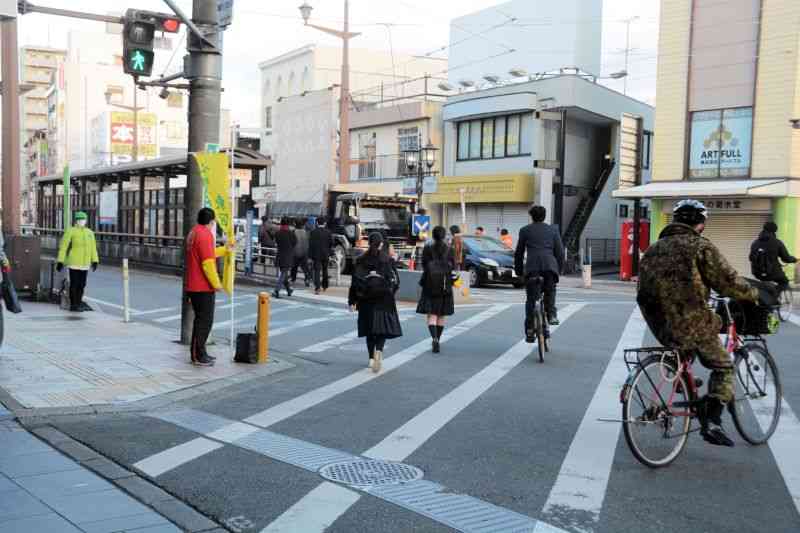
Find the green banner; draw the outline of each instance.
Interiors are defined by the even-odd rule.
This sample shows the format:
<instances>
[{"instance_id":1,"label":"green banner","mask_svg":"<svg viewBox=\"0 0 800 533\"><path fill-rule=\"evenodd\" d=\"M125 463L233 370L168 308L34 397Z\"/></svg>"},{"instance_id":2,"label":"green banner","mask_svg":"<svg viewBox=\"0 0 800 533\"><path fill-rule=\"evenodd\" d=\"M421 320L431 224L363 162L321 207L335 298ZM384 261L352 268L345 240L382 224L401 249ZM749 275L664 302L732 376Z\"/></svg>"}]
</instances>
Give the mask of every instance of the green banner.
<instances>
[{"instance_id":1,"label":"green banner","mask_svg":"<svg viewBox=\"0 0 800 533\"><path fill-rule=\"evenodd\" d=\"M70 170L69 165L65 165L63 175L63 229L66 231L71 225L70 180Z\"/></svg>"}]
</instances>

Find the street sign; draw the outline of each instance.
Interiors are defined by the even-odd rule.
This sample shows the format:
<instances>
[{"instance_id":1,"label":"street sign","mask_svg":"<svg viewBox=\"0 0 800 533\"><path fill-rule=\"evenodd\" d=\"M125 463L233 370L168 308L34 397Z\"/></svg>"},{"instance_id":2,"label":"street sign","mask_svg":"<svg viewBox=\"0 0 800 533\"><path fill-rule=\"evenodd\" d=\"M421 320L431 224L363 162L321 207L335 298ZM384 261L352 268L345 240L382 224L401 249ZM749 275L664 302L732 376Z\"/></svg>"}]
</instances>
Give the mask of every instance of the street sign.
<instances>
[{"instance_id":1,"label":"street sign","mask_svg":"<svg viewBox=\"0 0 800 533\"><path fill-rule=\"evenodd\" d=\"M218 0L217 7L219 18L219 25L224 28L232 24L233 8L234 0Z\"/></svg>"},{"instance_id":2,"label":"street sign","mask_svg":"<svg viewBox=\"0 0 800 533\"><path fill-rule=\"evenodd\" d=\"M417 193L416 186L417 182L417 178L404 178L402 182L402 194L415 196Z\"/></svg>"},{"instance_id":3,"label":"street sign","mask_svg":"<svg viewBox=\"0 0 800 533\"><path fill-rule=\"evenodd\" d=\"M434 194L438 192L438 177L434 176L426 176L423 181L423 194Z\"/></svg>"},{"instance_id":4,"label":"street sign","mask_svg":"<svg viewBox=\"0 0 800 533\"><path fill-rule=\"evenodd\" d=\"M219 153L220 149L220 144L218 143L206 143L205 147L205 151L211 153Z\"/></svg>"},{"instance_id":5,"label":"street sign","mask_svg":"<svg viewBox=\"0 0 800 533\"><path fill-rule=\"evenodd\" d=\"M427 236L430 231L431 218L430 215L418 215L414 214L412 220L412 235L419 237L427 238Z\"/></svg>"}]
</instances>

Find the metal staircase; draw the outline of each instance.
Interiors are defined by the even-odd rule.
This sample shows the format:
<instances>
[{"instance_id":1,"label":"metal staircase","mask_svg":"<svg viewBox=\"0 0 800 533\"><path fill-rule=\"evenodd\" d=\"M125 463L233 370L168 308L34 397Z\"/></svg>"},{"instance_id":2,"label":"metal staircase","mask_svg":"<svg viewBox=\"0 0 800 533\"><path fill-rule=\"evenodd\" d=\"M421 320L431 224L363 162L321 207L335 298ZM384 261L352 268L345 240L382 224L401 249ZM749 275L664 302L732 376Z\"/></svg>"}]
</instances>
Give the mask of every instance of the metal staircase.
<instances>
[{"instance_id":1,"label":"metal staircase","mask_svg":"<svg viewBox=\"0 0 800 533\"><path fill-rule=\"evenodd\" d=\"M565 247L570 255L578 254L580 243L580 237L584 230L610 176L615 166L615 159L604 160L603 167L592 188L587 195L582 198L563 236L563 240Z\"/></svg>"}]
</instances>

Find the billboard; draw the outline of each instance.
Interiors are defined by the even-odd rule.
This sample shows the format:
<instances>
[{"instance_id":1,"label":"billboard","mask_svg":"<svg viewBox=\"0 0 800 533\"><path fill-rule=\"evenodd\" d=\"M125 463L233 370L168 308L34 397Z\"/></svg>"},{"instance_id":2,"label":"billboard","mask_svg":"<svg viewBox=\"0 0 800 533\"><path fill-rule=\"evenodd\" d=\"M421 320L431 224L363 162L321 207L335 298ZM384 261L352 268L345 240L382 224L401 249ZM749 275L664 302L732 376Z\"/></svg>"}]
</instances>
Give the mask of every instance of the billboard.
<instances>
[{"instance_id":1,"label":"billboard","mask_svg":"<svg viewBox=\"0 0 800 533\"><path fill-rule=\"evenodd\" d=\"M134 134L134 117L132 112L112 111L109 120L110 152L113 164L133 161ZM138 115L138 155L140 160L157 158L159 154L157 127L157 114L141 111Z\"/></svg>"}]
</instances>

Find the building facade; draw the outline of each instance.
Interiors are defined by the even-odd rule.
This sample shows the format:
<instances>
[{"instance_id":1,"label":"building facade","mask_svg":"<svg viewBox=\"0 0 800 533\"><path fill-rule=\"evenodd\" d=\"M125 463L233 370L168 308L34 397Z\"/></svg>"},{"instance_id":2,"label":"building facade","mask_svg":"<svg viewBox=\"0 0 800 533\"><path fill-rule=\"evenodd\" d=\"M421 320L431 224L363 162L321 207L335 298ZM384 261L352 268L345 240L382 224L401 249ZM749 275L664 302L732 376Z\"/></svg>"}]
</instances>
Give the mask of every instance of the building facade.
<instances>
[{"instance_id":1,"label":"building facade","mask_svg":"<svg viewBox=\"0 0 800 533\"><path fill-rule=\"evenodd\" d=\"M66 56L66 50L40 46L25 46L20 49L21 82L28 85L29 89L21 98L21 112L22 118L21 131L24 156L22 160L21 177L22 215L23 223L29 224L33 223L33 214L36 208L36 196L32 178L46 173L48 152L47 138L46 134L48 125L48 107L47 92L53 78Z\"/></svg>"},{"instance_id":2,"label":"building facade","mask_svg":"<svg viewBox=\"0 0 800 533\"><path fill-rule=\"evenodd\" d=\"M652 240L671 218L671 207L678 198L692 197L705 201L711 212L704 235L717 244L728 259L742 274L749 275L748 249L766 221L773 220L779 225L779 236L795 255L800 249L800 131L792 128L791 119L800 118L800 53L798 47L800 4L796 0L662 0L657 88L656 131L652 183L615 192L619 198L651 198L653 215Z\"/></svg>"},{"instance_id":3,"label":"building facade","mask_svg":"<svg viewBox=\"0 0 800 533\"><path fill-rule=\"evenodd\" d=\"M620 122L623 113L632 113L642 117L645 129L649 132L653 130L653 108L596 83L591 76L569 74L502 84L492 88L470 92L448 98L443 108L444 133L443 176L438 181L438 192L426 196L435 216L444 224L464 224L462 231L472 232L481 225L489 236L498 237L501 229L508 229L516 241L519 229L529 223L528 210L533 203L547 207L549 221L561 225L563 234L574 233L574 248L582 247L587 239L618 239L621 220L618 215L625 212L609 194L617 178L618 168L609 164L612 159L618 162ZM563 203L561 221L554 218L559 180L551 162L559 161L559 142L562 111L566 116ZM649 168L642 168L644 180L649 178ZM592 204L586 213L585 204Z\"/></svg>"}]
</instances>

